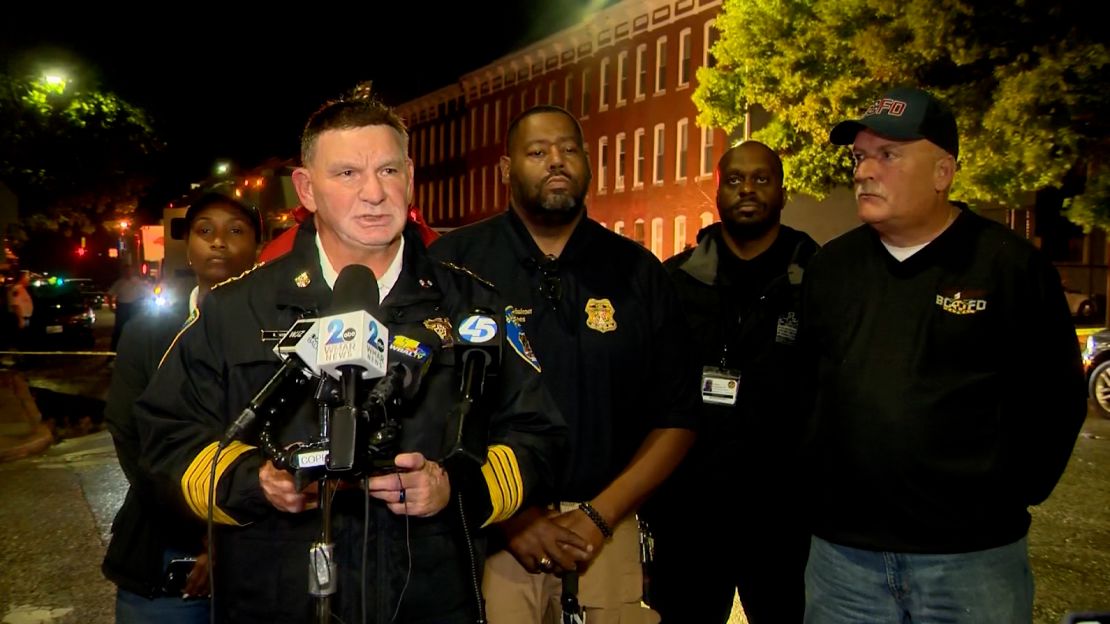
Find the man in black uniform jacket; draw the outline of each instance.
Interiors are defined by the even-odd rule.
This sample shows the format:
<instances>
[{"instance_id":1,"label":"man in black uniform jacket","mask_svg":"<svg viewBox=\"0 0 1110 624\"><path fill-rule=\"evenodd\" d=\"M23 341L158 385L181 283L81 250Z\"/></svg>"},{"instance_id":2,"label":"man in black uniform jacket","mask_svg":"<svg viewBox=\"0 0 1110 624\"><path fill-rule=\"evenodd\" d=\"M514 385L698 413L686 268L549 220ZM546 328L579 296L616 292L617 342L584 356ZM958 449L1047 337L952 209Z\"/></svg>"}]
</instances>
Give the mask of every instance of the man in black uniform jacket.
<instances>
[{"instance_id":1,"label":"man in black uniform jacket","mask_svg":"<svg viewBox=\"0 0 1110 624\"><path fill-rule=\"evenodd\" d=\"M687 347L689 337L674 290L660 263L644 248L603 228L586 215L584 201L591 177L580 126L565 109L541 105L521 113L509 126L506 155L501 158L502 179L511 187L511 204L505 213L445 235L431 246L435 257L463 263L491 276L514 307L508 314L522 320L536 346L536 364L567 422L571 441L565 467L549 506L528 507L500 526L508 550L491 555L484 579L491 624L536 623L558 606L559 582L553 572L582 569L579 599L590 622L638 622L655 616L639 605L642 591L635 512L641 503L679 463L693 440L697 373ZM579 539L585 540L588 549L571 548Z\"/></svg>"},{"instance_id":2,"label":"man in black uniform jacket","mask_svg":"<svg viewBox=\"0 0 1110 624\"><path fill-rule=\"evenodd\" d=\"M1044 502L1064 470L1086 412L1086 396L1076 337L1057 271L1032 245L1003 226L948 200L959 152L957 125L951 111L933 95L917 89L898 88L875 101L861 119L842 122L831 131L831 142L853 146L855 190L862 226L828 243L811 261L804 285L803 334L819 365L814 466L813 537L806 574L807 623L876 622L1027 623L1032 621L1033 586L1026 539L1031 517L1026 507Z\"/></svg>"},{"instance_id":3,"label":"man in black uniform jacket","mask_svg":"<svg viewBox=\"0 0 1110 624\"><path fill-rule=\"evenodd\" d=\"M330 600L337 620L358 622L364 605L370 622L473 622L478 608L477 581L481 561L471 561L463 532L507 517L551 482L563 432L554 406L527 361L507 353L490 398L489 457L484 465L463 466L449 474L436 459L444 448L446 416L459 399L460 387L449 334L452 322L475 307L497 307L492 287L466 271L432 262L406 216L413 186L405 126L393 111L374 101L358 98L328 103L310 118L302 139L302 165L292 176L299 196L313 217L302 225L291 252L209 293L198 317L182 334L136 407L145 460L167 488L175 488L199 517L211 513L217 523L214 602L221 621L242 623L309 622L314 603L308 594L310 568L309 546L320 534L321 520L314 491L298 491L291 475L260 454L255 433L228 445L215 463L215 508L208 510L209 475L218 442L230 423L280 366L269 345L260 342L260 330L284 330L299 318L320 316L340 269L356 263L369 267L377 278L382 304L379 318L395 334L410 335L418 327L436 331L443 340L415 396L395 414L403 425L395 473L370 477L364 487L344 487L335 492L332 519L338 592ZM310 399L273 419L276 447L320 436L315 403ZM465 494L467 526L460 526L459 494Z\"/></svg>"},{"instance_id":4,"label":"man in black uniform jacket","mask_svg":"<svg viewBox=\"0 0 1110 624\"><path fill-rule=\"evenodd\" d=\"M727 150L717 165L718 186L716 200L721 222L699 231L697 246L666 261L688 319L702 370L702 414L699 440L683 464L645 509L655 536L655 558L651 580L653 604L666 623L726 623L737 591L750 624L802 622L804 607L804 572L810 534L802 518L799 461L804 427L803 372L807 362L801 355L798 335L803 269L818 247L809 236L779 223L785 200L782 165L778 155L762 143L750 141ZM691 500L716 500L712 514L691 514L685 502ZM727 495L719 495L725 479Z\"/></svg>"}]
</instances>

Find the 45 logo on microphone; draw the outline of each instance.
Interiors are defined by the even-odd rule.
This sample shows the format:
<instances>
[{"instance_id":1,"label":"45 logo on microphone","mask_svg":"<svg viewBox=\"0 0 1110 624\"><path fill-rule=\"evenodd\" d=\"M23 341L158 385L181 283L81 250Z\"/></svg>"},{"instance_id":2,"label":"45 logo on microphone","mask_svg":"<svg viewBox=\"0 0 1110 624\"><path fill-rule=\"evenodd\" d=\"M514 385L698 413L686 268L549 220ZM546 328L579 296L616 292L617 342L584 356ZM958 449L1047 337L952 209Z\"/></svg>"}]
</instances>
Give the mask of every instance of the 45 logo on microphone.
<instances>
[{"instance_id":1,"label":"45 logo on microphone","mask_svg":"<svg viewBox=\"0 0 1110 624\"><path fill-rule=\"evenodd\" d=\"M459 336L465 341L471 343L484 343L493 339L498 334L498 329L496 320L490 316L484 315L472 315L463 320L458 329Z\"/></svg>"}]
</instances>

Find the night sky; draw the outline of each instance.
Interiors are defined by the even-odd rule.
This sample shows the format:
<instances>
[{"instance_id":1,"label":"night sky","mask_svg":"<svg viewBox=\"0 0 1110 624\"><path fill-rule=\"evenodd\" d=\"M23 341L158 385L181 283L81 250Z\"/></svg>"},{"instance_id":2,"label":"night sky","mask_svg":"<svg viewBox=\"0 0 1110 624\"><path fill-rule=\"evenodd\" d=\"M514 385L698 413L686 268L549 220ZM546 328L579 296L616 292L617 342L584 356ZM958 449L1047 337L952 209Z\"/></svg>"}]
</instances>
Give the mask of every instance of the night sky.
<instances>
[{"instance_id":1,"label":"night sky","mask_svg":"<svg viewBox=\"0 0 1110 624\"><path fill-rule=\"evenodd\" d=\"M165 186L200 179L208 175L217 159L228 159L246 169L272 156L295 157L300 131L308 115L326 100L367 79L387 103L398 104L450 84L461 75L579 21L591 6L612 4L612 0L545 0L432 3L414 1L388 2L338 3L324 1L289 3L287 9L246 10L179 2L131 11L74 9L48 2L51 12L20 8L18 14L8 10L0 27L0 71L41 73L48 66L61 66L84 85L93 84L147 110L167 149L160 162ZM169 11L156 19L153 12Z\"/></svg>"}]
</instances>

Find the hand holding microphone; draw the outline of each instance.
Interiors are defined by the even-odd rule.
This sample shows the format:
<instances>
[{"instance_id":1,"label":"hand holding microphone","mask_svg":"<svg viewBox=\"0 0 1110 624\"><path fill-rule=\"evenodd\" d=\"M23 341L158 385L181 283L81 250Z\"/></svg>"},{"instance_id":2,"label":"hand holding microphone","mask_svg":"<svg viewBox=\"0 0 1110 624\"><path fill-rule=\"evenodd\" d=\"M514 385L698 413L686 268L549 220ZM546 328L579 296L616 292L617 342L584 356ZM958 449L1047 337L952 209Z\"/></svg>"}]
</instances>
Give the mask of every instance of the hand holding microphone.
<instances>
[{"instance_id":1,"label":"hand holding microphone","mask_svg":"<svg viewBox=\"0 0 1110 624\"><path fill-rule=\"evenodd\" d=\"M447 473L438 463L428 460L420 453L400 453L393 459L397 469L394 473L372 477L368 480L367 489L369 495L387 503L387 507L395 514L422 517L429 517L439 512L447 506L451 495L451 486Z\"/></svg>"}]
</instances>

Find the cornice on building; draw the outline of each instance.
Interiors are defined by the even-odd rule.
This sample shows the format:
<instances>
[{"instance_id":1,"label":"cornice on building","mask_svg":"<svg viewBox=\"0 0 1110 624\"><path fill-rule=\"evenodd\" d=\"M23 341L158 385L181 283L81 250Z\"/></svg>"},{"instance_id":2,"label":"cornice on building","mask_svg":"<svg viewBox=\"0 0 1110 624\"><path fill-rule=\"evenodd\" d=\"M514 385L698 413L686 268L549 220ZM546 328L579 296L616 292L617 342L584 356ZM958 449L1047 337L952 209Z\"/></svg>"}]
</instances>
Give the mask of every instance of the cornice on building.
<instances>
[{"instance_id":1,"label":"cornice on building","mask_svg":"<svg viewBox=\"0 0 1110 624\"><path fill-rule=\"evenodd\" d=\"M443 102L462 96L468 103L550 72L554 72L593 56L598 52L645 33L662 28L678 20L707 11L720 11L721 0L625 0L594 14L579 24L558 32L461 76L456 84L402 104L397 109L415 121L424 112L426 118L433 118L436 113L426 114ZM452 88L453 97L439 99L434 97Z\"/></svg>"},{"instance_id":2,"label":"cornice on building","mask_svg":"<svg viewBox=\"0 0 1110 624\"><path fill-rule=\"evenodd\" d=\"M458 99L464 95L460 83L454 83L404 103L396 107L396 111L404 118L410 127L427 120L437 118L439 114L439 106Z\"/></svg>"}]
</instances>

